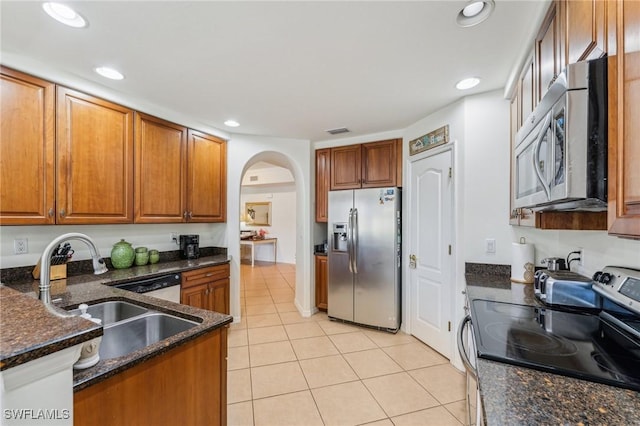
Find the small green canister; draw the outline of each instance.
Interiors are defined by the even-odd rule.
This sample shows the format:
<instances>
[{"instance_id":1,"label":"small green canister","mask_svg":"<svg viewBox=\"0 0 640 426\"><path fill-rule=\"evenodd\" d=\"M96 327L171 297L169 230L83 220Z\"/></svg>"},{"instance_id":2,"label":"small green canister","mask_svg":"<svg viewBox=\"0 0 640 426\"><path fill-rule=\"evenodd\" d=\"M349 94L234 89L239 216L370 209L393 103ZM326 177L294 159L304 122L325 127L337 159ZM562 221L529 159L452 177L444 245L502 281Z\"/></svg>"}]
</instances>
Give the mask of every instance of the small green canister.
<instances>
[{"instance_id":1,"label":"small green canister","mask_svg":"<svg viewBox=\"0 0 640 426\"><path fill-rule=\"evenodd\" d=\"M114 245L111 252L111 261L114 268L119 269L129 268L133 264L135 257L135 252L131 244L127 242L123 239Z\"/></svg>"}]
</instances>

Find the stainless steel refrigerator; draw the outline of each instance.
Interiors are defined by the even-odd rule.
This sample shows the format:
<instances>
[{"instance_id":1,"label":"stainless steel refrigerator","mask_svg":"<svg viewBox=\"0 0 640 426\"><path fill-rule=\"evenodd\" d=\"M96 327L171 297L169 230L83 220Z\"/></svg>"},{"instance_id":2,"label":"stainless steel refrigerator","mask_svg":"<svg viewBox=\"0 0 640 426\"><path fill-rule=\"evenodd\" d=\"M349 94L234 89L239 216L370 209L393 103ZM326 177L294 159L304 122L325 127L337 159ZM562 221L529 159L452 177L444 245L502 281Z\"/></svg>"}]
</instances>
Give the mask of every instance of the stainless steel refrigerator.
<instances>
[{"instance_id":1,"label":"stainless steel refrigerator","mask_svg":"<svg viewBox=\"0 0 640 426\"><path fill-rule=\"evenodd\" d=\"M329 191L328 238L328 317L356 323L395 332L399 329L401 320L400 284L401 274L400 266L401 254L401 192L399 188L374 188L370 189Z\"/></svg>"}]
</instances>

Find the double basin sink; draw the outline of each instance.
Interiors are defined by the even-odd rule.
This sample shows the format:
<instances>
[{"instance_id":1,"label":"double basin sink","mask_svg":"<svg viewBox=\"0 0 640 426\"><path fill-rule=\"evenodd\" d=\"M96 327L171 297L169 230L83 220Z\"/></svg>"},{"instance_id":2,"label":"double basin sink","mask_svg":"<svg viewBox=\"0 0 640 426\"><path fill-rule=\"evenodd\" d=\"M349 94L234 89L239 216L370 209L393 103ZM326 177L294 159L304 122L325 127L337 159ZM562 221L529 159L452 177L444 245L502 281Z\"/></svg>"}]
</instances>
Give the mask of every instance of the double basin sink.
<instances>
[{"instance_id":1,"label":"double basin sink","mask_svg":"<svg viewBox=\"0 0 640 426\"><path fill-rule=\"evenodd\" d=\"M136 351L199 325L198 322L178 317L124 301L107 301L88 306L87 313L93 317L101 319L104 328L99 353L101 359L108 359L120 357ZM71 313L80 314L80 309L74 309Z\"/></svg>"}]
</instances>

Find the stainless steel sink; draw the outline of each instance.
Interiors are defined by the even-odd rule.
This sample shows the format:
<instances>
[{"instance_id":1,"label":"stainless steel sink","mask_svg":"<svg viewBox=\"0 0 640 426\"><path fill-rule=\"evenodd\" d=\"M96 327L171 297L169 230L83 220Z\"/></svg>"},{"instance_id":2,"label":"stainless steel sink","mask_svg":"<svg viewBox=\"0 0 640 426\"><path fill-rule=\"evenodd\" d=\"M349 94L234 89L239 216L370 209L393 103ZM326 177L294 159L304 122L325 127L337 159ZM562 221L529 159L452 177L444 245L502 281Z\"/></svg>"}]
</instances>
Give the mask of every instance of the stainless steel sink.
<instances>
[{"instance_id":1,"label":"stainless steel sink","mask_svg":"<svg viewBox=\"0 0 640 426\"><path fill-rule=\"evenodd\" d=\"M105 326L147 313L149 309L123 301L107 301L88 306L87 311L92 317L102 319L102 325ZM70 312L79 315L81 310L76 309Z\"/></svg>"},{"instance_id":2,"label":"stainless steel sink","mask_svg":"<svg viewBox=\"0 0 640 426\"><path fill-rule=\"evenodd\" d=\"M139 317L113 324L109 326L105 326L99 352L101 359L108 359L123 356L187 330L198 325L196 322L166 314L152 311Z\"/></svg>"}]
</instances>

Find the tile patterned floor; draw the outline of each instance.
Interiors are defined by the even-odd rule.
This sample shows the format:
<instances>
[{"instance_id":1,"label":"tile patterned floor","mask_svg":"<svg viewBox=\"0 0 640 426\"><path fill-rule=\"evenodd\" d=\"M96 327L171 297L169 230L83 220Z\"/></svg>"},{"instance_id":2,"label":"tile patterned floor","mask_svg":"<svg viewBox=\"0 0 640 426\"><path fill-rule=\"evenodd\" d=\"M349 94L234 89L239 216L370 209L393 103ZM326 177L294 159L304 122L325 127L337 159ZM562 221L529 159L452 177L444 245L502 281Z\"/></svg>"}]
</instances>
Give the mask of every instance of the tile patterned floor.
<instances>
[{"instance_id":1,"label":"tile patterned floor","mask_svg":"<svg viewBox=\"0 0 640 426\"><path fill-rule=\"evenodd\" d=\"M450 365L447 359L413 337L400 332L395 335L332 321L322 312L310 318L301 317L294 305L295 265L257 262L255 267L243 264L241 268L241 293L242 323L230 325L228 341L228 426L253 426L374 425L378 426L431 425L463 425L465 380L463 374Z\"/></svg>"}]
</instances>

